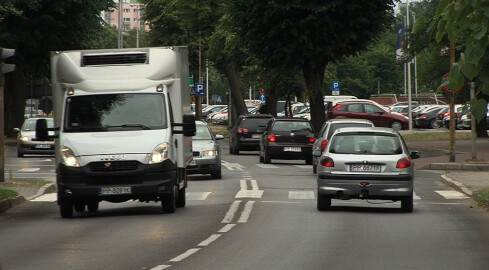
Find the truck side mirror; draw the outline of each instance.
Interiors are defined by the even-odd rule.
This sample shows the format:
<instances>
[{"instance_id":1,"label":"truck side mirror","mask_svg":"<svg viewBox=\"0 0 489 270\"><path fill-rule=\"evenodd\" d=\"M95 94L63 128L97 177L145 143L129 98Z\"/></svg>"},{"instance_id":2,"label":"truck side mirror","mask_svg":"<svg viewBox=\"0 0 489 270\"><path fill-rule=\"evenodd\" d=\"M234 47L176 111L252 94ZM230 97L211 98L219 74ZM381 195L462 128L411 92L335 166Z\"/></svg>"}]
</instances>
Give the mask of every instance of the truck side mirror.
<instances>
[{"instance_id":1,"label":"truck side mirror","mask_svg":"<svg viewBox=\"0 0 489 270\"><path fill-rule=\"evenodd\" d=\"M36 122L36 138L40 141L47 141L49 137L48 132L47 124L47 120L45 119L38 119Z\"/></svg>"},{"instance_id":2,"label":"truck side mirror","mask_svg":"<svg viewBox=\"0 0 489 270\"><path fill-rule=\"evenodd\" d=\"M197 133L196 132L195 115L191 114L187 114L183 115L183 135L186 136L193 136Z\"/></svg>"}]
</instances>

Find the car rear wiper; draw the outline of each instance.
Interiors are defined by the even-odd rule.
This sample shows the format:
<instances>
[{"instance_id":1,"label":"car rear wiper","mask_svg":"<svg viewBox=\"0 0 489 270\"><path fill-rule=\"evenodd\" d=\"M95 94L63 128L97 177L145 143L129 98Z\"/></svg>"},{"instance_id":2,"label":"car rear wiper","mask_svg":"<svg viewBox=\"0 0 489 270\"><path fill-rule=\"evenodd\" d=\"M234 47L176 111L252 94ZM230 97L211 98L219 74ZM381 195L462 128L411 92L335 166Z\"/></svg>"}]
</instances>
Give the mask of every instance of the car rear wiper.
<instances>
[{"instance_id":1,"label":"car rear wiper","mask_svg":"<svg viewBox=\"0 0 489 270\"><path fill-rule=\"evenodd\" d=\"M152 130L149 127L142 124L124 124L120 125L114 125L104 126L105 129L116 128L135 128L133 127L140 128L146 130Z\"/></svg>"}]
</instances>

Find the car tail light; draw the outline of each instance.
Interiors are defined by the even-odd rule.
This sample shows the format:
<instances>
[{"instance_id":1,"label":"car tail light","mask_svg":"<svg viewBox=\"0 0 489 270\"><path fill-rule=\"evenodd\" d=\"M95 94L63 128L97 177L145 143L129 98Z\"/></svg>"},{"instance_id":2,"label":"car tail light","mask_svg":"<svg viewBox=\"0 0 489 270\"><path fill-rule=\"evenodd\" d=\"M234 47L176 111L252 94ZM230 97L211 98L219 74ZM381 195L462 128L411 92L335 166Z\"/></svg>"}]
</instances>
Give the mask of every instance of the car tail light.
<instances>
[{"instance_id":1,"label":"car tail light","mask_svg":"<svg viewBox=\"0 0 489 270\"><path fill-rule=\"evenodd\" d=\"M411 167L412 163L411 159L409 158L401 158L403 159L399 159L397 163L396 168L402 169Z\"/></svg>"},{"instance_id":2,"label":"car tail light","mask_svg":"<svg viewBox=\"0 0 489 270\"><path fill-rule=\"evenodd\" d=\"M421 114L419 118L421 118L425 119L426 117L426 115L422 114L422 116Z\"/></svg>"},{"instance_id":3,"label":"car tail light","mask_svg":"<svg viewBox=\"0 0 489 270\"><path fill-rule=\"evenodd\" d=\"M320 158L319 163L321 165L327 167L333 167L335 166L334 163L333 159L329 157L325 156L324 156Z\"/></svg>"},{"instance_id":4,"label":"car tail light","mask_svg":"<svg viewBox=\"0 0 489 270\"><path fill-rule=\"evenodd\" d=\"M271 133L268 135L268 142L275 142L276 141L276 137L275 134Z\"/></svg>"},{"instance_id":5,"label":"car tail light","mask_svg":"<svg viewBox=\"0 0 489 270\"><path fill-rule=\"evenodd\" d=\"M459 119L459 114L457 112L455 115L456 120L458 117Z\"/></svg>"},{"instance_id":6,"label":"car tail light","mask_svg":"<svg viewBox=\"0 0 489 270\"><path fill-rule=\"evenodd\" d=\"M314 143L315 142L315 138L309 138L309 143Z\"/></svg>"},{"instance_id":7,"label":"car tail light","mask_svg":"<svg viewBox=\"0 0 489 270\"><path fill-rule=\"evenodd\" d=\"M327 140L323 140L321 144L321 152L323 152L327 144Z\"/></svg>"},{"instance_id":8,"label":"car tail light","mask_svg":"<svg viewBox=\"0 0 489 270\"><path fill-rule=\"evenodd\" d=\"M241 134L244 133L248 133L249 131L247 128L243 128L239 127L237 131L237 133Z\"/></svg>"},{"instance_id":9,"label":"car tail light","mask_svg":"<svg viewBox=\"0 0 489 270\"><path fill-rule=\"evenodd\" d=\"M341 104L338 104L334 106L331 110L332 111L339 109L341 106Z\"/></svg>"}]
</instances>

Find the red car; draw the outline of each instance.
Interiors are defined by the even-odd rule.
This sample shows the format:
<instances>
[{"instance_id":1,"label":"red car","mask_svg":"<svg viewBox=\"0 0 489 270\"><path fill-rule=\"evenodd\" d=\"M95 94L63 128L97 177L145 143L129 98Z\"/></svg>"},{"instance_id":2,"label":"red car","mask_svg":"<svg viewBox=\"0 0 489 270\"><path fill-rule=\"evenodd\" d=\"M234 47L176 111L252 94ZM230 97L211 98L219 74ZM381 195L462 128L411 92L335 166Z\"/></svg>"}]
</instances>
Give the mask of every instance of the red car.
<instances>
[{"instance_id":1,"label":"red car","mask_svg":"<svg viewBox=\"0 0 489 270\"><path fill-rule=\"evenodd\" d=\"M349 118L364 119L372 121L376 127L390 127L397 130L409 128L409 122L408 118L398 113L388 111L378 104L370 101L349 101L347 102L339 102L327 113L327 119Z\"/></svg>"}]
</instances>

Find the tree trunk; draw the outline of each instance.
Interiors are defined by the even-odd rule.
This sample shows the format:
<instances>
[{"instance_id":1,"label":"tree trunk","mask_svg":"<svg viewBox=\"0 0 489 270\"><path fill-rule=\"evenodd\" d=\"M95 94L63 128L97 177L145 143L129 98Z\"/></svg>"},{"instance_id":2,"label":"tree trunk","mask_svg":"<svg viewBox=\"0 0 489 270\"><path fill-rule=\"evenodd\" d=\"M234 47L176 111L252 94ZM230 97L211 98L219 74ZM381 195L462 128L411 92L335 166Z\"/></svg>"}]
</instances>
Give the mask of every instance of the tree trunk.
<instances>
[{"instance_id":1,"label":"tree trunk","mask_svg":"<svg viewBox=\"0 0 489 270\"><path fill-rule=\"evenodd\" d=\"M226 62L225 65L225 71L228 78L230 89L231 94L232 104L236 110L236 114L232 115L232 124L238 115L244 114L248 112L247 108L240 90L240 80L239 73L236 68L235 64L232 62Z\"/></svg>"},{"instance_id":2,"label":"tree trunk","mask_svg":"<svg viewBox=\"0 0 489 270\"><path fill-rule=\"evenodd\" d=\"M5 117L5 127L4 132L7 137L16 137L16 133L12 129L16 127L20 128L24 120L25 96L25 78L22 71L23 71L22 67L19 63L19 61L16 61L16 71L5 75L5 84L4 103L5 109L4 113Z\"/></svg>"},{"instance_id":3,"label":"tree trunk","mask_svg":"<svg viewBox=\"0 0 489 270\"><path fill-rule=\"evenodd\" d=\"M325 120L325 110L323 94L322 90L326 63L317 65L316 67L307 66L303 66L302 69L306 84L308 92L310 107L311 123L315 131L318 132Z\"/></svg>"},{"instance_id":4,"label":"tree trunk","mask_svg":"<svg viewBox=\"0 0 489 270\"><path fill-rule=\"evenodd\" d=\"M476 123L476 135L478 138L487 138L488 136L487 127L488 129L487 122L487 110L485 115L483 119L479 122L475 122L475 119L471 120Z\"/></svg>"}]
</instances>

